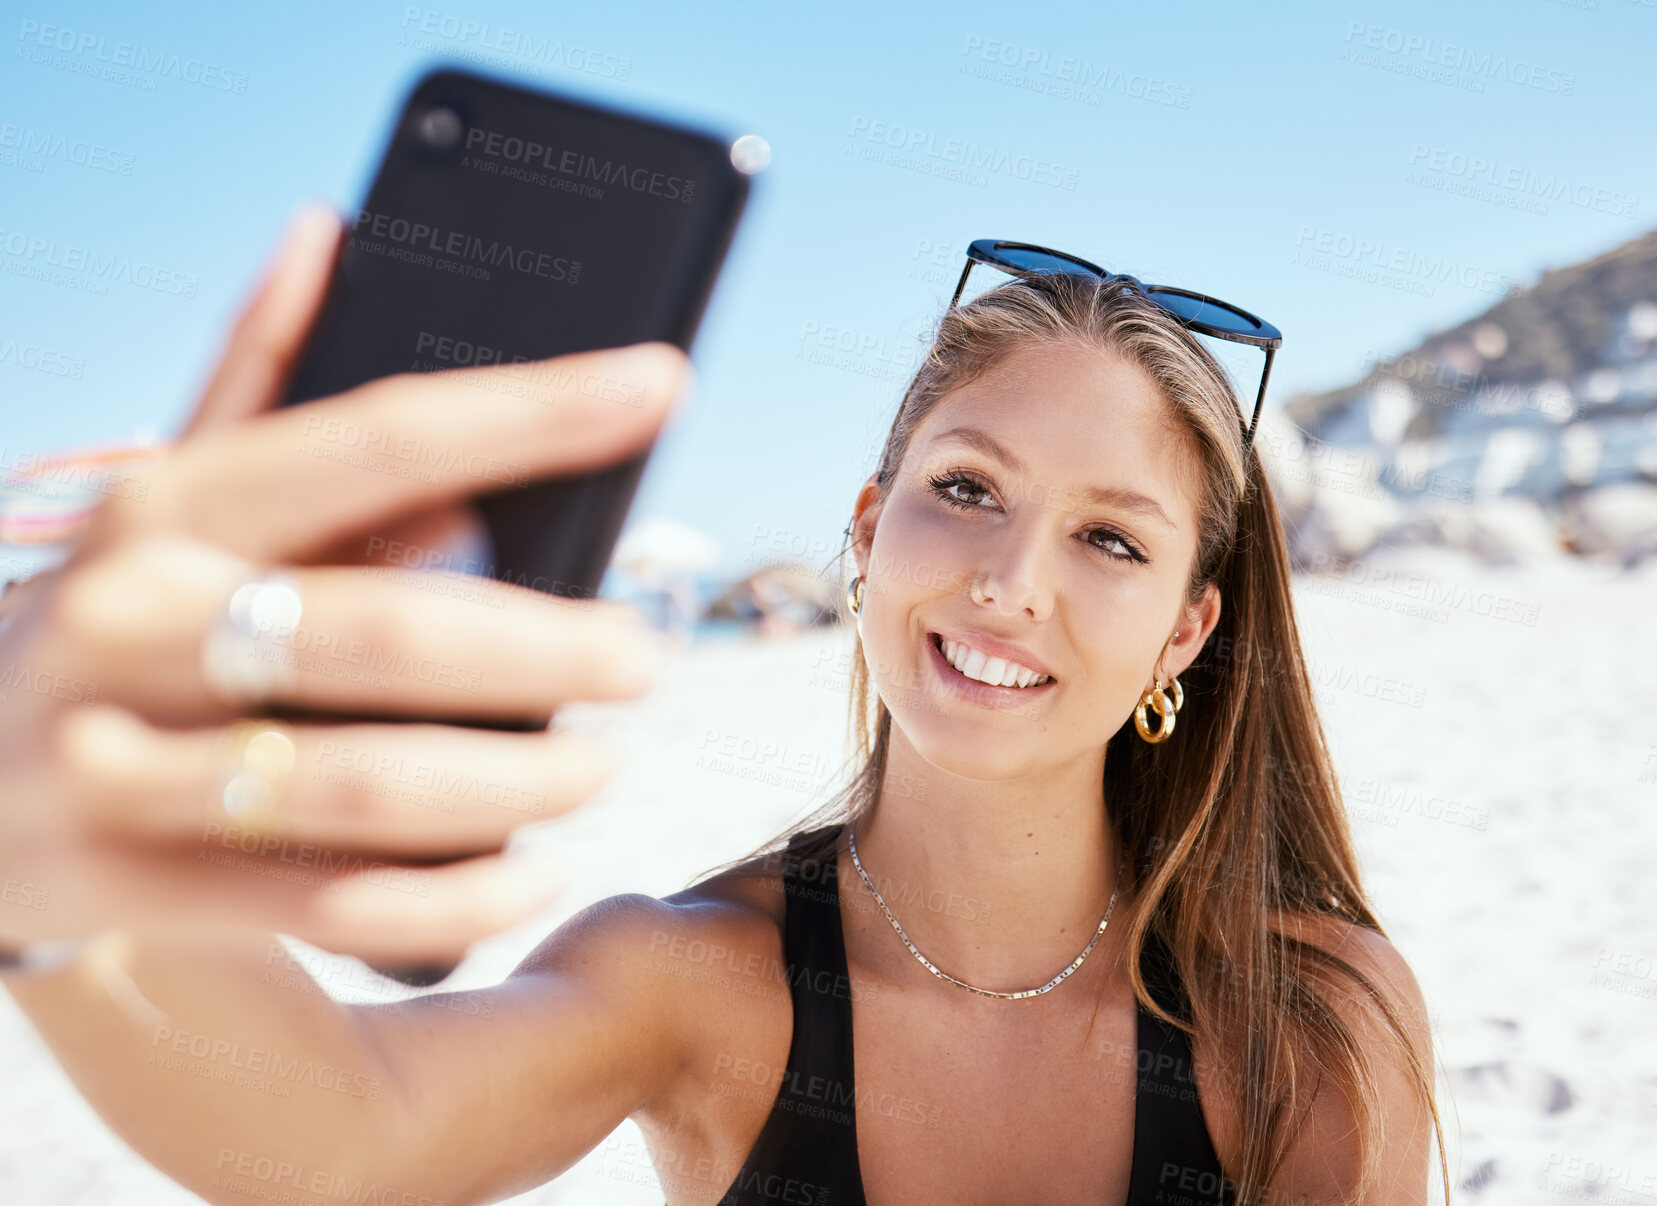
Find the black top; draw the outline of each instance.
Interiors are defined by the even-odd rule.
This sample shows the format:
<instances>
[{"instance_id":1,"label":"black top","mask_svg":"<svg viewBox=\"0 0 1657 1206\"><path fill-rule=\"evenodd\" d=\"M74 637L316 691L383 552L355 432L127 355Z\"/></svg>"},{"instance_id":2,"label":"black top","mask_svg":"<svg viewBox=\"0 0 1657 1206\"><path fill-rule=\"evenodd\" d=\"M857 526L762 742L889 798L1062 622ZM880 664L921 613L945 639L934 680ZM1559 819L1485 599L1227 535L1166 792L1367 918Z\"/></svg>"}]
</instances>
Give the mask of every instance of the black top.
<instances>
[{"instance_id":1,"label":"black top","mask_svg":"<svg viewBox=\"0 0 1657 1206\"><path fill-rule=\"evenodd\" d=\"M836 859L786 859L784 955L793 1007L793 1028L788 1063L766 1125L719 1206L865 1206L856 1140L851 989L840 917ZM1224 1178L1201 1113L1187 1037L1155 1016L1138 1006L1135 1116L1128 1206L1232 1206L1234 1183ZM1189 1006L1162 945L1147 945L1141 971L1155 1000L1173 1015L1187 1020ZM790 850L823 830L797 835Z\"/></svg>"}]
</instances>

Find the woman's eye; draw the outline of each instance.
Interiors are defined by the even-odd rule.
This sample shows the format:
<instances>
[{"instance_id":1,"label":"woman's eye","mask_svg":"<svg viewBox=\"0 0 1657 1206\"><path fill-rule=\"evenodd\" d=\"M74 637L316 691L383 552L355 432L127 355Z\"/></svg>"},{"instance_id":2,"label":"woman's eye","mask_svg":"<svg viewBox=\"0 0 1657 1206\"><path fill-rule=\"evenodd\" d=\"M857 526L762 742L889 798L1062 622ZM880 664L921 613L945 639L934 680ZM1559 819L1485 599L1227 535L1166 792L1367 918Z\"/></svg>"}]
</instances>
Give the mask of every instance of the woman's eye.
<instances>
[{"instance_id":1,"label":"woman's eye","mask_svg":"<svg viewBox=\"0 0 1657 1206\"><path fill-rule=\"evenodd\" d=\"M988 494L987 488L977 481L959 474L952 474L929 478L929 484L940 498L951 505L965 509L976 509ZM956 494L957 489L964 493Z\"/></svg>"},{"instance_id":2,"label":"woman's eye","mask_svg":"<svg viewBox=\"0 0 1657 1206\"><path fill-rule=\"evenodd\" d=\"M954 472L928 478L928 483L939 498L951 507L962 510L985 510L984 502L989 496L988 487L964 473ZM1145 562L1146 558L1123 536L1107 527L1088 530L1084 542L1111 560L1122 562ZM1095 536L1102 537L1103 541L1095 541Z\"/></svg>"},{"instance_id":3,"label":"woman's eye","mask_svg":"<svg viewBox=\"0 0 1657 1206\"><path fill-rule=\"evenodd\" d=\"M1102 542L1096 543L1091 540L1095 547L1111 556L1123 559L1137 559L1136 552L1124 539L1108 529L1094 529L1090 535L1096 535L1104 538Z\"/></svg>"}]
</instances>

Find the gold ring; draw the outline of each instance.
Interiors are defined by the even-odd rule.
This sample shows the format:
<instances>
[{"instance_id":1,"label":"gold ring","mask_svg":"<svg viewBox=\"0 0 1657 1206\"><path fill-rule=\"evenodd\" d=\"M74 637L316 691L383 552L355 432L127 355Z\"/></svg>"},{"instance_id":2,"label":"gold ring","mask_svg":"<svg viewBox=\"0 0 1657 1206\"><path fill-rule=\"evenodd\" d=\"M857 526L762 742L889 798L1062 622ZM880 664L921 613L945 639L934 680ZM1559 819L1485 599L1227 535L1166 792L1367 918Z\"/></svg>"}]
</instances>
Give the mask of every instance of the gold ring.
<instances>
[{"instance_id":1,"label":"gold ring","mask_svg":"<svg viewBox=\"0 0 1657 1206\"><path fill-rule=\"evenodd\" d=\"M296 759L295 746L285 727L269 720L242 720L234 723L227 729L229 746L224 762L224 773L219 795L220 806L225 814L245 829L267 829L280 813L285 802Z\"/></svg>"}]
</instances>

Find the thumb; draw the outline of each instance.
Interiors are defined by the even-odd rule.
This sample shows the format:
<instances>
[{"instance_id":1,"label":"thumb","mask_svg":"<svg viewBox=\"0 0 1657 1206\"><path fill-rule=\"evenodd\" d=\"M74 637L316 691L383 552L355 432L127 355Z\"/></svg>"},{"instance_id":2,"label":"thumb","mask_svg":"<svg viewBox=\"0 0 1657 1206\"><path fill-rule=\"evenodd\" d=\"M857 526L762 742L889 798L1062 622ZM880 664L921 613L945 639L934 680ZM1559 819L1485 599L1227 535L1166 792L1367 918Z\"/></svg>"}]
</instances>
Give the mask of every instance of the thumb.
<instances>
[{"instance_id":1,"label":"thumb","mask_svg":"<svg viewBox=\"0 0 1657 1206\"><path fill-rule=\"evenodd\" d=\"M187 438L209 428L240 421L273 405L291 370L319 310L341 233L341 221L334 211L317 203L302 207L291 220L280 245L268 263L262 279L237 320L216 369L181 437Z\"/></svg>"}]
</instances>

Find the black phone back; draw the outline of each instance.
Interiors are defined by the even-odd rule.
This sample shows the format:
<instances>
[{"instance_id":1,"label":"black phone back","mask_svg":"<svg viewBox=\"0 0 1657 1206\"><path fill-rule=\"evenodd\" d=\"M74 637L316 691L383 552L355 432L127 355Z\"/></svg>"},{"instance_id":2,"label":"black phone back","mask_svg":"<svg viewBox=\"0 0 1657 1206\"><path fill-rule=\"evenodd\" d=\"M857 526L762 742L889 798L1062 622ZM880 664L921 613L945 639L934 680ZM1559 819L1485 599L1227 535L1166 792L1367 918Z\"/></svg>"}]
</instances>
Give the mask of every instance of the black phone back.
<instances>
[{"instance_id":1,"label":"black phone back","mask_svg":"<svg viewBox=\"0 0 1657 1206\"><path fill-rule=\"evenodd\" d=\"M371 188L344 240L321 309L281 404L301 404L387 375L481 365L517 366L492 375L489 385L544 399L557 390L582 390L623 406L639 402L615 382L560 380L526 361L659 339L688 350L747 197L749 177L734 166L732 144L701 132L466 73L446 70L422 78L409 96ZM495 578L566 597L595 597L649 455L648 450L595 474L500 487L481 482L476 502L493 543L490 573ZM435 984L453 968L448 964L379 969L410 984ZM544 729L546 718L429 718L508 729Z\"/></svg>"},{"instance_id":2,"label":"black phone back","mask_svg":"<svg viewBox=\"0 0 1657 1206\"><path fill-rule=\"evenodd\" d=\"M389 374L489 364L519 365L499 375L500 387L544 398L555 388L582 389L623 406L639 401L613 382L559 380L520 362L659 339L688 350L747 196L749 177L733 165L731 143L706 133L459 71L443 70L423 78L409 96L368 196L350 223L319 318L281 404L308 402ZM484 481L478 504L493 543L491 576L562 596L593 597L598 589L648 457L647 450L624 462L583 477L504 486Z\"/></svg>"}]
</instances>

